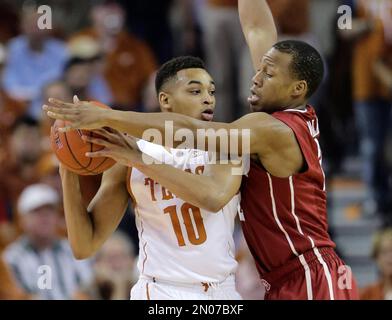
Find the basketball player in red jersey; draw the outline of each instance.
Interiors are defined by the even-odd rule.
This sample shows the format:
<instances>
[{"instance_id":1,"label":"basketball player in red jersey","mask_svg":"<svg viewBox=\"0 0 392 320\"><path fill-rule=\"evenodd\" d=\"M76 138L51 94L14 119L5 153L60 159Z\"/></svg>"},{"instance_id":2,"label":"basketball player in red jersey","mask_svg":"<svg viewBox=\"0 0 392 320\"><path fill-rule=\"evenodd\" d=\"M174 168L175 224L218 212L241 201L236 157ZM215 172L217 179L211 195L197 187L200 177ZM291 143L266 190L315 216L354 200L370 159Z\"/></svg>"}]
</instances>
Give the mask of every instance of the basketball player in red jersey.
<instances>
[{"instance_id":1,"label":"basketball player in red jersey","mask_svg":"<svg viewBox=\"0 0 392 320\"><path fill-rule=\"evenodd\" d=\"M297 41L285 41L274 44L277 38L275 26L268 6L264 0L239 0L239 11L243 30L250 49L256 72L249 101L253 112L229 124L199 121L177 114L150 114L97 109L84 102L77 105L51 100L51 105L44 107L50 117L67 120L72 123L69 128L93 129L108 126L141 138L145 130L156 127L164 137L165 121L173 121L175 132L182 128L187 128L194 132L196 143L198 129L239 129L241 141L241 129L250 129L250 141L251 165L249 173L243 180L241 189L243 216L242 222L244 234L266 289L266 299L358 299L356 283L350 269L334 252L335 245L328 235L326 204L325 178L322 168L322 157L318 140L319 136L318 120L314 110L307 102L323 80L323 62L318 52L308 44Z\"/></svg>"}]
</instances>

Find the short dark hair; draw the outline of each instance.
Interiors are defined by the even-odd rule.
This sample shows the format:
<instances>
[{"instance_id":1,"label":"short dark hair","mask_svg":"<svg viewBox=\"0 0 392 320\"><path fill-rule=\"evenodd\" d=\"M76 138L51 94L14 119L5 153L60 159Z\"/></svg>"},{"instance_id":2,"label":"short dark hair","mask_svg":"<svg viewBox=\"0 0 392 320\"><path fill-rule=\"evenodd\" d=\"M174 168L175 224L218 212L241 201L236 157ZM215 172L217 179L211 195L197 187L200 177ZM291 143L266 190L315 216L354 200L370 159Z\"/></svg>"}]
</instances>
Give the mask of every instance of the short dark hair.
<instances>
[{"instance_id":1,"label":"short dark hair","mask_svg":"<svg viewBox=\"0 0 392 320\"><path fill-rule=\"evenodd\" d=\"M274 49L292 55L292 62L290 67L293 77L299 80L306 80L308 87L308 91L305 98L311 97L315 93L322 81L324 76L324 65L323 60L319 52L313 47L305 42L294 40L288 40L279 42L273 46Z\"/></svg>"},{"instance_id":2,"label":"short dark hair","mask_svg":"<svg viewBox=\"0 0 392 320\"><path fill-rule=\"evenodd\" d=\"M206 69L204 62L200 58L192 56L181 56L170 60L161 66L156 76L155 85L156 92L158 95L160 91L165 84L174 77L176 77L177 73L182 70L187 69L197 68L202 69Z\"/></svg>"}]
</instances>

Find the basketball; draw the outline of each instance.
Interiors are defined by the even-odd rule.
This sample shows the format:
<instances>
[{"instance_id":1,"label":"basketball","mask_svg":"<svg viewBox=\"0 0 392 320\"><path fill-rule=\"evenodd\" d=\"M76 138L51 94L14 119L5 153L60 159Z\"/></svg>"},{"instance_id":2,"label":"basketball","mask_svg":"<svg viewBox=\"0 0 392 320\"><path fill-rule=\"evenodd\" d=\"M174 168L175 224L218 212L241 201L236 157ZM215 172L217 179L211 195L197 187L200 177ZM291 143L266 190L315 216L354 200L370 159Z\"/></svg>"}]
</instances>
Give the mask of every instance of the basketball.
<instances>
[{"instance_id":1,"label":"basketball","mask_svg":"<svg viewBox=\"0 0 392 320\"><path fill-rule=\"evenodd\" d=\"M59 132L59 129L68 125L67 121L56 120L51 129L50 140L52 149L59 160L65 167L71 171L80 175L97 175L105 171L114 165L115 161L113 159L105 157L94 158L86 157L85 152L94 152L99 151L105 147L86 142L81 139L83 135L94 137L102 138L102 137L87 130L71 130L67 132ZM109 107L100 103L94 102L97 107L105 108L109 108Z\"/></svg>"}]
</instances>

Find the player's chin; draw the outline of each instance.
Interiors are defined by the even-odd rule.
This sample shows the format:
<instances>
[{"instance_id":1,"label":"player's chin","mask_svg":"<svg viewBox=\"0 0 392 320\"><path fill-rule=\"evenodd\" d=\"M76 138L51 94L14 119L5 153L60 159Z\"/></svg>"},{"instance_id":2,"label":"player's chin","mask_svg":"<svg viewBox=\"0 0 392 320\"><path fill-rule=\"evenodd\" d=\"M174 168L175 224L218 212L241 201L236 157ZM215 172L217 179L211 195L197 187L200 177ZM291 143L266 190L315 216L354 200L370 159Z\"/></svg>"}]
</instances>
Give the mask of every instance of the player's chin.
<instances>
[{"instance_id":1,"label":"player's chin","mask_svg":"<svg viewBox=\"0 0 392 320\"><path fill-rule=\"evenodd\" d=\"M256 104L252 104L251 102L250 107L251 112L260 112L264 111L262 105Z\"/></svg>"}]
</instances>

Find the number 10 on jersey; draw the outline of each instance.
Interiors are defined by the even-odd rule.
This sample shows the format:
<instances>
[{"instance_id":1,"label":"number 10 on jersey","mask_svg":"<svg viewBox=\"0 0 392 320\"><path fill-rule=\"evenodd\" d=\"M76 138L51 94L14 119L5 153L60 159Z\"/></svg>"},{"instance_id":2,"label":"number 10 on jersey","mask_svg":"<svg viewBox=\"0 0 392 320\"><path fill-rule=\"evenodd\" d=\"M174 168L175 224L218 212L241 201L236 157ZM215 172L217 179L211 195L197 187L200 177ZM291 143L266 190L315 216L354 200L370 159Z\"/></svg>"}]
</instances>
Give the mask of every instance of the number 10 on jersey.
<instances>
[{"instance_id":1,"label":"number 10 on jersey","mask_svg":"<svg viewBox=\"0 0 392 320\"><path fill-rule=\"evenodd\" d=\"M182 216L183 220L186 230L188 238L190 243L194 245L199 245L205 242L207 238L206 231L203 223L203 219L199 208L188 203L184 203L179 210ZM168 207L164 209L164 214L169 214L178 243L179 246L184 246L186 245L183 234L181 229L180 220L178 216L177 210L177 206L173 205Z\"/></svg>"}]
</instances>

